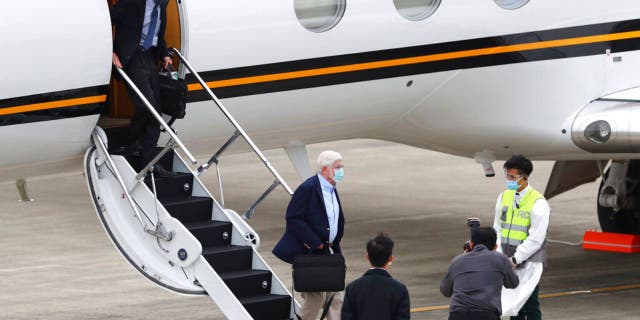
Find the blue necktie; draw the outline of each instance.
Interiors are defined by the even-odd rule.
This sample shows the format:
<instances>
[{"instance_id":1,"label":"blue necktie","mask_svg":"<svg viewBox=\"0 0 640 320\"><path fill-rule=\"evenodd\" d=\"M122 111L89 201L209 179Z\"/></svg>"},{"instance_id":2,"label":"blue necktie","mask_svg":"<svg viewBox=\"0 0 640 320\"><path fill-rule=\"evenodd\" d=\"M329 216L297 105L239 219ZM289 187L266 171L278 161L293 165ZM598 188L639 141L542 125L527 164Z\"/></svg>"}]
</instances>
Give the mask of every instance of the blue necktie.
<instances>
[{"instance_id":1,"label":"blue necktie","mask_svg":"<svg viewBox=\"0 0 640 320\"><path fill-rule=\"evenodd\" d=\"M143 46L144 49L147 50L152 46L155 34L158 17L159 0L155 0L155 4L152 11L150 24Z\"/></svg>"}]
</instances>

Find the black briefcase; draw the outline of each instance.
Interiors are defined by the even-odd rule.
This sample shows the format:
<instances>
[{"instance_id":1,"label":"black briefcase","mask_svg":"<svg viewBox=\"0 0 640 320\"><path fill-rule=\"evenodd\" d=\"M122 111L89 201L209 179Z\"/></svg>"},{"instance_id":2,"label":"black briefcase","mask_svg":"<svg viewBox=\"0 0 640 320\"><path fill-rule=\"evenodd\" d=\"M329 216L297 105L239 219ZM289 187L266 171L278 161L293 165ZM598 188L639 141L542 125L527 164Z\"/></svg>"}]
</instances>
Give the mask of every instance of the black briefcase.
<instances>
[{"instance_id":1,"label":"black briefcase","mask_svg":"<svg viewBox=\"0 0 640 320\"><path fill-rule=\"evenodd\" d=\"M181 119L185 117L186 113L186 105L187 85L185 80L180 78L176 79L173 76L171 65L170 64L168 72L159 72L160 88L160 104L162 113L169 115L174 119Z\"/></svg>"},{"instance_id":2,"label":"black briefcase","mask_svg":"<svg viewBox=\"0 0 640 320\"><path fill-rule=\"evenodd\" d=\"M293 264L293 279L295 291L300 292L315 292L342 291L345 287L346 266L344 257L340 254L302 254L294 257Z\"/></svg>"}]
</instances>

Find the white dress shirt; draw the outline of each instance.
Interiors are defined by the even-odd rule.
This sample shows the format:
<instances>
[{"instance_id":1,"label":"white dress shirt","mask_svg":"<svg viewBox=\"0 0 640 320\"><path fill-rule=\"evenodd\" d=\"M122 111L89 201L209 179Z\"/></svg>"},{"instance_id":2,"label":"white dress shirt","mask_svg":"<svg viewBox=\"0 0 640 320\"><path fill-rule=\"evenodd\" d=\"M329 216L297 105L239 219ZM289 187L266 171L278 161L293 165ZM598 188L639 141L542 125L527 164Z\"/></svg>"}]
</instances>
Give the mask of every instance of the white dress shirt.
<instances>
[{"instance_id":1,"label":"white dress shirt","mask_svg":"<svg viewBox=\"0 0 640 320\"><path fill-rule=\"evenodd\" d=\"M141 38L139 45L142 46L146 40L150 25L151 21L151 16L153 9L155 5L155 0L146 0L146 5ZM156 24L152 42L152 47L156 47L158 42L158 36L161 24L160 17L160 12L161 8L158 6L157 22Z\"/></svg>"},{"instance_id":2,"label":"white dress shirt","mask_svg":"<svg viewBox=\"0 0 640 320\"><path fill-rule=\"evenodd\" d=\"M330 229L329 242L333 242L336 236L337 236L339 215L340 209L335 190L337 189L322 176L318 173L318 177L320 181L325 207Z\"/></svg>"}]
</instances>

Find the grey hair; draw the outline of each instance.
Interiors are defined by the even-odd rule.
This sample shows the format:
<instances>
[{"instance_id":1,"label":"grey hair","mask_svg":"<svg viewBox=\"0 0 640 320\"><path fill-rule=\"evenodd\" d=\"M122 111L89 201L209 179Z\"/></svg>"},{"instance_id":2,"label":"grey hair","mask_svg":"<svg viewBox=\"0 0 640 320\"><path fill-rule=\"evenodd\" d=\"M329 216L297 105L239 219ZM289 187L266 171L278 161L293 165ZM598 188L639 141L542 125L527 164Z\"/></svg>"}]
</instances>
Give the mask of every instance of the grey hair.
<instances>
[{"instance_id":1,"label":"grey hair","mask_svg":"<svg viewBox=\"0 0 640 320\"><path fill-rule=\"evenodd\" d=\"M326 150L326 151L321 152L318 156L316 164L317 164L317 173L321 172L323 167L328 167L332 166L334 162L338 160L342 160L342 158L341 154L335 151L330 150Z\"/></svg>"}]
</instances>

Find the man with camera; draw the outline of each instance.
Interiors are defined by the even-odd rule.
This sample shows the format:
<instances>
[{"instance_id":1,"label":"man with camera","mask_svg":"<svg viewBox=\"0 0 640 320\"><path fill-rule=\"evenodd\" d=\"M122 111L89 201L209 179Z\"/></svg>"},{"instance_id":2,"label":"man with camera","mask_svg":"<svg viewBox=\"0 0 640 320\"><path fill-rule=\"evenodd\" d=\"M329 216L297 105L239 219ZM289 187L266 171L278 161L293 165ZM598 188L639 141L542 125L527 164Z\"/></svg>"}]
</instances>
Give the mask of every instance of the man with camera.
<instances>
[{"instance_id":1,"label":"man with camera","mask_svg":"<svg viewBox=\"0 0 640 320\"><path fill-rule=\"evenodd\" d=\"M497 236L495 230L489 227L476 227L472 226L471 237L469 244L471 251L462 254L454 258L447 273L442 280L440 290L443 295L451 298L449 320L499 320L502 312L501 299L502 286L509 288L518 287L519 281L507 257L495 251Z\"/></svg>"},{"instance_id":2,"label":"man with camera","mask_svg":"<svg viewBox=\"0 0 640 320\"><path fill-rule=\"evenodd\" d=\"M528 180L533 168L531 161L522 155L514 155L504 163L507 189L497 198L494 228L498 235L499 250L509 258L519 277L521 285L515 290L504 290L502 301L505 316L512 315L511 320L541 320L540 304L538 298L539 283L546 260L546 236L549 223L550 207L542 195L528 184Z\"/></svg>"}]
</instances>

